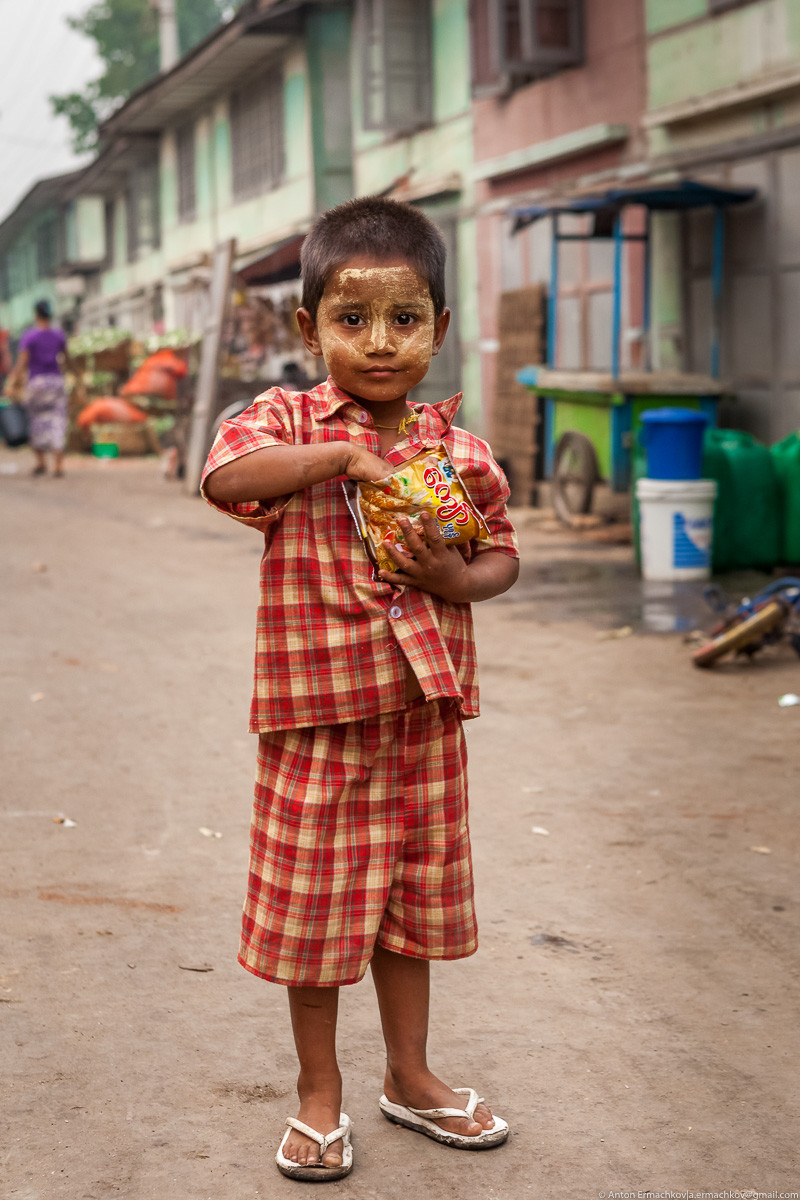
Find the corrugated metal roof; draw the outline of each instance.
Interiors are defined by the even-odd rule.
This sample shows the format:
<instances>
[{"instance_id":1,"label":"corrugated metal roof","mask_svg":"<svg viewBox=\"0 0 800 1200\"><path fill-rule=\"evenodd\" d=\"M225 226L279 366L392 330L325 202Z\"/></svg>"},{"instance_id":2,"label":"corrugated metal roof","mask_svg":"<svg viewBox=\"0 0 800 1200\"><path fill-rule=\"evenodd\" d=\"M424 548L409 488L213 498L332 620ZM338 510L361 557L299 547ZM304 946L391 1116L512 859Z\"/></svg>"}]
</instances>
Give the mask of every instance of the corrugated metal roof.
<instances>
[{"instance_id":1,"label":"corrugated metal roof","mask_svg":"<svg viewBox=\"0 0 800 1200\"><path fill-rule=\"evenodd\" d=\"M47 178L36 182L21 199L16 206L0 225L0 251L13 241L19 232L34 215L58 201L66 198L71 184L83 177L84 169L80 169Z\"/></svg>"},{"instance_id":2,"label":"corrugated metal roof","mask_svg":"<svg viewBox=\"0 0 800 1200\"><path fill-rule=\"evenodd\" d=\"M278 0L261 10L253 3L245 4L226 25L221 26L195 47L168 71L143 84L100 126L102 139L125 133L157 132L180 119L194 108L210 101L282 47L299 32L303 0Z\"/></svg>"},{"instance_id":3,"label":"corrugated metal roof","mask_svg":"<svg viewBox=\"0 0 800 1200\"><path fill-rule=\"evenodd\" d=\"M589 194L516 209L512 212L515 218L514 233L542 217L553 214L614 213L629 205L640 205L654 211L674 211L701 207L720 206L745 203L754 199L759 194L756 188L724 188L694 180L683 180L679 182L612 189L600 194Z\"/></svg>"}]
</instances>

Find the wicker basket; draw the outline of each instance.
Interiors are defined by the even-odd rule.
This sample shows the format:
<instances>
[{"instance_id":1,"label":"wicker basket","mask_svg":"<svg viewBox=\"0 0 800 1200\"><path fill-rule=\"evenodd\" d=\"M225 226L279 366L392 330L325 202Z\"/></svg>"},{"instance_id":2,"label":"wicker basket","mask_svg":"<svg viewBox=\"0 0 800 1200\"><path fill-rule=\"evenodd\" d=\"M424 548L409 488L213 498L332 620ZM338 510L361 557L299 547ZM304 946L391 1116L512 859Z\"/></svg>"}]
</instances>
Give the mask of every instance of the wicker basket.
<instances>
[{"instance_id":1,"label":"wicker basket","mask_svg":"<svg viewBox=\"0 0 800 1200\"><path fill-rule=\"evenodd\" d=\"M160 447L155 433L147 422L111 423L95 424L91 426L92 445L113 443L117 445L120 455L141 455L160 452Z\"/></svg>"}]
</instances>

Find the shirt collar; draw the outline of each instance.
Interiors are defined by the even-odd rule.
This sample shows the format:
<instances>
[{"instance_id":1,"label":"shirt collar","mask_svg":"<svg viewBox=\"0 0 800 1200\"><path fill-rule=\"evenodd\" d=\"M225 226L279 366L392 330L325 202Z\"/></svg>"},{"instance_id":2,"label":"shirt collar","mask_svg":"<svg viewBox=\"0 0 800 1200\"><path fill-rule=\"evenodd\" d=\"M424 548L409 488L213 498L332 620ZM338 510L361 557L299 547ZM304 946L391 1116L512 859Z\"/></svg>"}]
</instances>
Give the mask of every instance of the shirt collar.
<instances>
[{"instance_id":1,"label":"shirt collar","mask_svg":"<svg viewBox=\"0 0 800 1200\"><path fill-rule=\"evenodd\" d=\"M447 433L461 404L463 393L459 393L435 404L412 404L412 409L419 414L419 420L409 429L409 440L422 446L431 447L439 443ZM326 420L334 415L347 405L352 405L354 409L360 409L358 403L338 386L330 375L325 382L312 389L311 393L314 415L320 420Z\"/></svg>"}]
</instances>

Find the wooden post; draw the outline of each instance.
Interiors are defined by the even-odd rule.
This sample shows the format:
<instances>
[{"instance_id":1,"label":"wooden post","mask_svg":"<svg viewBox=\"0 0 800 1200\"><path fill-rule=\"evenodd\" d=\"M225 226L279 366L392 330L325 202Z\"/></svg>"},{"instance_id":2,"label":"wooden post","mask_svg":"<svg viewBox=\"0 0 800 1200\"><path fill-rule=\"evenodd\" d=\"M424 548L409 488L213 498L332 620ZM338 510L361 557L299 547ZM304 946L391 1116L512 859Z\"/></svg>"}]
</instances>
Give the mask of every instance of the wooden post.
<instances>
[{"instance_id":1,"label":"wooden post","mask_svg":"<svg viewBox=\"0 0 800 1200\"><path fill-rule=\"evenodd\" d=\"M193 495L198 491L200 479L207 455L210 424L215 412L222 335L230 291L231 270L235 253L235 238L217 244L214 250L208 314L204 331L197 387L192 413L185 476L185 489Z\"/></svg>"}]
</instances>

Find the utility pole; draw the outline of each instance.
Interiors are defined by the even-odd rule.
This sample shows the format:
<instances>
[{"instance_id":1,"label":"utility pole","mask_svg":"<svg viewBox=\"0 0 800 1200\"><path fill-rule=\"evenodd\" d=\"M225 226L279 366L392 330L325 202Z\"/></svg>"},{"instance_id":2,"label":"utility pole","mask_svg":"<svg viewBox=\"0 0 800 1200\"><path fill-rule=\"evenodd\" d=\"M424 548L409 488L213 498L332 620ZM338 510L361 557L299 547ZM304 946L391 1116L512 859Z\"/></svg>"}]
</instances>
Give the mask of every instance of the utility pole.
<instances>
[{"instance_id":1,"label":"utility pole","mask_svg":"<svg viewBox=\"0 0 800 1200\"><path fill-rule=\"evenodd\" d=\"M179 56L179 48L175 4L175 0L150 0L150 6L158 12L159 21L160 71L164 73L177 63Z\"/></svg>"}]
</instances>

